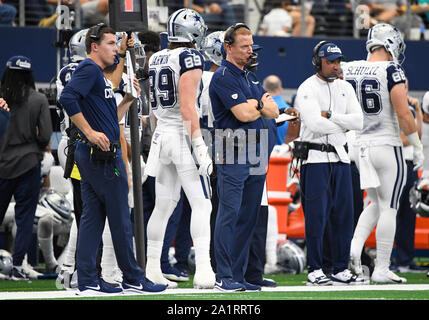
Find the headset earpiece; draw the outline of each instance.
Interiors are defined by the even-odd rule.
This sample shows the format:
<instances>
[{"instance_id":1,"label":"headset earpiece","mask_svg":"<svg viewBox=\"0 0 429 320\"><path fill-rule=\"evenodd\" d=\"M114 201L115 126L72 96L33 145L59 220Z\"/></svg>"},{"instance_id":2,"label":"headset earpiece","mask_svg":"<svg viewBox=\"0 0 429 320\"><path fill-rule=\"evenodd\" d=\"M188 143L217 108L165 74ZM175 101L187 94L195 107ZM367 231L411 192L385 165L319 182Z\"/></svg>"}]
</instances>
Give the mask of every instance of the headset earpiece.
<instances>
[{"instance_id":1,"label":"headset earpiece","mask_svg":"<svg viewBox=\"0 0 429 320\"><path fill-rule=\"evenodd\" d=\"M237 23L228 28L228 31L225 33L224 38L224 43L231 45L234 43L234 39L232 36L235 31L241 28L245 28L249 30L251 29L245 24L243 23Z\"/></svg>"},{"instance_id":2,"label":"headset earpiece","mask_svg":"<svg viewBox=\"0 0 429 320\"><path fill-rule=\"evenodd\" d=\"M312 57L312 63L314 68L316 72L317 73L321 71L321 59L318 54L321 47L325 44L330 43L330 42L324 40L322 41L321 41L314 47Z\"/></svg>"}]
</instances>

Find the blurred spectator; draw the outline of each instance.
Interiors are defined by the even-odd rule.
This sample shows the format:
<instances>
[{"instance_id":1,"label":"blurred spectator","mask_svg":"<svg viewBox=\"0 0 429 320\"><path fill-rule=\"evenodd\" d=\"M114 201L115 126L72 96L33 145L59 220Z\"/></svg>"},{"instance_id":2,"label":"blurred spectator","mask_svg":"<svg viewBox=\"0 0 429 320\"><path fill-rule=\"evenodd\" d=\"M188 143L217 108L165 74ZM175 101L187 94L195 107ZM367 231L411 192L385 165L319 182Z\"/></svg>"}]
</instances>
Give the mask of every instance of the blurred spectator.
<instances>
[{"instance_id":1,"label":"blurred spectator","mask_svg":"<svg viewBox=\"0 0 429 320\"><path fill-rule=\"evenodd\" d=\"M270 2L273 6L271 10L263 17L262 25L261 26L262 30L262 34L268 36L290 36L292 29L292 18L287 11L283 7L283 3L286 1L278 0L274 0Z\"/></svg>"},{"instance_id":2,"label":"blurred spectator","mask_svg":"<svg viewBox=\"0 0 429 320\"><path fill-rule=\"evenodd\" d=\"M2 0L0 0L0 25L12 25L14 20L17 13L17 11L15 7L11 5L7 4L4 4Z\"/></svg>"},{"instance_id":3,"label":"blurred spectator","mask_svg":"<svg viewBox=\"0 0 429 320\"><path fill-rule=\"evenodd\" d=\"M286 103L282 95L282 83L279 77L275 75L269 75L264 79L263 83L263 87L272 97L278 106L280 115L285 109L290 108L290 105ZM277 132L276 145L281 145L284 143L287 130L288 126L288 121L285 121L285 123L277 127Z\"/></svg>"},{"instance_id":4,"label":"blurred spectator","mask_svg":"<svg viewBox=\"0 0 429 320\"><path fill-rule=\"evenodd\" d=\"M30 25L38 25L39 21L44 18L51 16L55 10L55 6L52 5L46 2L46 0L25 0L25 25L29 26ZM19 0L2 0L3 3L13 5L16 10L16 16L19 16Z\"/></svg>"},{"instance_id":5,"label":"blurred spectator","mask_svg":"<svg viewBox=\"0 0 429 320\"><path fill-rule=\"evenodd\" d=\"M404 6L406 6L406 0L360 0L360 6L368 6L370 13L370 25L371 27L379 23L385 22L390 24L393 19L400 16L404 13Z\"/></svg>"},{"instance_id":6,"label":"blurred spectator","mask_svg":"<svg viewBox=\"0 0 429 320\"><path fill-rule=\"evenodd\" d=\"M286 1L282 1L282 5L285 10L287 10L289 14L292 18L292 35L297 37L302 36L302 7L299 3L294 0L288 0ZM305 25L306 27L304 36L308 37L312 37L314 33L316 22L315 18L310 14L310 8L306 6L305 11Z\"/></svg>"},{"instance_id":7,"label":"blurred spectator","mask_svg":"<svg viewBox=\"0 0 429 320\"><path fill-rule=\"evenodd\" d=\"M109 22L109 0L80 0L80 4L82 12L83 22L83 26L90 27L99 23L103 23L108 24ZM67 5L73 8L75 4L75 0L70 1L68 0L61 0L62 5ZM45 0L48 4L56 5L58 4L58 0Z\"/></svg>"},{"instance_id":8,"label":"blurred spectator","mask_svg":"<svg viewBox=\"0 0 429 320\"><path fill-rule=\"evenodd\" d=\"M234 12L229 0L218 0L214 1L210 0L193 0L191 8L201 14L208 28L208 32L222 30L224 30L231 25L236 22ZM179 1L175 0L164 0L163 5L168 7L169 11L169 15L175 11L181 8L189 7L189 3L188 0Z\"/></svg>"},{"instance_id":9,"label":"blurred spectator","mask_svg":"<svg viewBox=\"0 0 429 320\"><path fill-rule=\"evenodd\" d=\"M20 56L14 56L7 61L6 68L1 79L1 94L8 103L11 114L7 131L0 141L0 224L2 223L7 209L13 196L15 200L15 220L17 227L13 257L12 280L27 280L32 272L23 263L24 257L31 245L34 218L40 191L41 163L43 153L50 140L52 129L48 100L45 96L35 90L35 86L31 61L28 57Z\"/></svg>"}]
</instances>

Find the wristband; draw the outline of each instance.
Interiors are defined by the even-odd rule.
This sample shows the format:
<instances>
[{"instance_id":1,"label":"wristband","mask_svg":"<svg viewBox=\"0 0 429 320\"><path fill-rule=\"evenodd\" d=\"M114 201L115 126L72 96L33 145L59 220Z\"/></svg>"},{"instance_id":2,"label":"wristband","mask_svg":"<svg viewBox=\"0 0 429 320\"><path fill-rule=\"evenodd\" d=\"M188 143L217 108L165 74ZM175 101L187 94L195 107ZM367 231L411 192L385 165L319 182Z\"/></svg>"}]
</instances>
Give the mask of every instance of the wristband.
<instances>
[{"instance_id":1,"label":"wristband","mask_svg":"<svg viewBox=\"0 0 429 320\"><path fill-rule=\"evenodd\" d=\"M118 52L117 55L121 58L125 58L126 54L126 53L121 54L121 53Z\"/></svg>"},{"instance_id":2,"label":"wristband","mask_svg":"<svg viewBox=\"0 0 429 320\"><path fill-rule=\"evenodd\" d=\"M422 146L418 135L417 132L415 132L411 134L406 136L407 140L414 146L418 148L420 148Z\"/></svg>"}]
</instances>

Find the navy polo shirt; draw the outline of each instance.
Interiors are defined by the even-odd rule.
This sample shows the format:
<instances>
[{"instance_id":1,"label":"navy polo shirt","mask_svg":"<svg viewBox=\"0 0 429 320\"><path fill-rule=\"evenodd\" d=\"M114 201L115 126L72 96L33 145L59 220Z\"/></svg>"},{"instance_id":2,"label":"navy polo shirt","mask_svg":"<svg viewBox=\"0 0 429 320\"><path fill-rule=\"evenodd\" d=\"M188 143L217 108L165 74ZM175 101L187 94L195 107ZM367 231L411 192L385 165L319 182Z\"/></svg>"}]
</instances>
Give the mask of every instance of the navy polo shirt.
<instances>
[{"instance_id":1,"label":"navy polo shirt","mask_svg":"<svg viewBox=\"0 0 429 320\"><path fill-rule=\"evenodd\" d=\"M248 99L253 99L260 100L265 91L254 73L244 70L239 69L234 64L224 59L221 66L214 74L210 83L209 90L209 95L211 100L213 113L215 118L214 125L215 129L255 129L259 130L265 127L262 117L252 122L241 122L233 114L230 109L235 106L242 103L246 103Z\"/></svg>"},{"instance_id":2,"label":"navy polo shirt","mask_svg":"<svg viewBox=\"0 0 429 320\"><path fill-rule=\"evenodd\" d=\"M104 76L101 67L96 64L92 59L86 59L81 62L73 73L71 79L62 91L59 101L67 113L70 117L77 113L81 112L93 130L104 133L111 142L119 141L119 126L116 101L113 90L109 82Z\"/></svg>"}]
</instances>

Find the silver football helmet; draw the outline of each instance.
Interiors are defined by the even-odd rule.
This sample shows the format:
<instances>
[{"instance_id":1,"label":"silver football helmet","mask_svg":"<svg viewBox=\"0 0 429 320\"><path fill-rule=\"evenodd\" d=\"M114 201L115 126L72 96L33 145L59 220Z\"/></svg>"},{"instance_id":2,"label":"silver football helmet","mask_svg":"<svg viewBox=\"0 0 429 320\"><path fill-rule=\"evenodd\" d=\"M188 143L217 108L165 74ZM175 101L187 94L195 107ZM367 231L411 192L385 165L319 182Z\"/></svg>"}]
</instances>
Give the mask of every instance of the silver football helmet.
<instances>
[{"instance_id":1,"label":"silver football helmet","mask_svg":"<svg viewBox=\"0 0 429 320\"><path fill-rule=\"evenodd\" d=\"M423 217L429 217L429 179L425 178L420 180L417 184L410 189L409 198L412 210L418 214Z\"/></svg>"},{"instance_id":2,"label":"silver football helmet","mask_svg":"<svg viewBox=\"0 0 429 320\"><path fill-rule=\"evenodd\" d=\"M391 25L385 23L381 23L374 26L369 30L367 39L366 44L366 48L369 56L375 47L384 47L391 55L396 63L402 64L405 59L405 54L404 54L406 46L404 42L403 37L400 31L395 27Z\"/></svg>"},{"instance_id":3,"label":"silver football helmet","mask_svg":"<svg viewBox=\"0 0 429 320\"><path fill-rule=\"evenodd\" d=\"M85 42L86 34L88 30L89 29L83 29L74 34L71 38L69 42L69 46L70 56L72 62L78 62L83 60L87 58Z\"/></svg>"},{"instance_id":4,"label":"silver football helmet","mask_svg":"<svg viewBox=\"0 0 429 320\"><path fill-rule=\"evenodd\" d=\"M65 223L69 223L74 219L72 213L72 207L71 203L67 200L65 196L58 192L50 188L41 198L39 201L39 205L53 212L53 216L55 221L60 224ZM40 218L39 214L36 213L35 220L36 224L39 217ZM39 213L43 215L43 212Z\"/></svg>"},{"instance_id":5,"label":"silver football helmet","mask_svg":"<svg viewBox=\"0 0 429 320\"><path fill-rule=\"evenodd\" d=\"M293 242L289 240L281 241L277 246L277 264L283 267L286 273L299 274L303 272L306 267L306 257L304 251L298 245Z\"/></svg>"},{"instance_id":6,"label":"silver football helmet","mask_svg":"<svg viewBox=\"0 0 429 320\"><path fill-rule=\"evenodd\" d=\"M222 54L222 50L224 35L224 31L215 31L206 36L202 43L202 47L201 50L204 56L217 66L221 66L222 60L223 59Z\"/></svg>"},{"instance_id":7,"label":"silver football helmet","mask_svg":"<svg viewBox=\"0 0 429 320\"><path fill-rule=\"evenodd\" d=\"M8 277L13 267L13 262L12 255L7 251L3 249L0 249L0 273Z\"/></svg>"},{"instance_id":8,"label":"silver football helmet","mask_svg":"<svg viewBox=\"0 0 429 320\"><path fill-rule=\"evenodd\" d=\"M134 39L134 46L136 62L136 70L139 70L140 68L144 68L146 60L146 56L145 52L144 47L138 37L137 33L133 31L132 36ZM117 46L119 50L121 40L122 42L123 32L116 32L117 42ZM124 65L126 66L126 59Z\"/></svg>"},{"instance_id":9,"label":"silver football helmet","mask_svg":"<svg viewBox=\"0 0 429 320\"><path fill-rule=\"evenodd\" d=\"M169 18L167 24L167 33L169 42L190 42L194 44L197 49L200 49L207 30L207 27L202 17L199 13L192 9L185 8L175 11Z\"/></svg>"}]
</instances>

